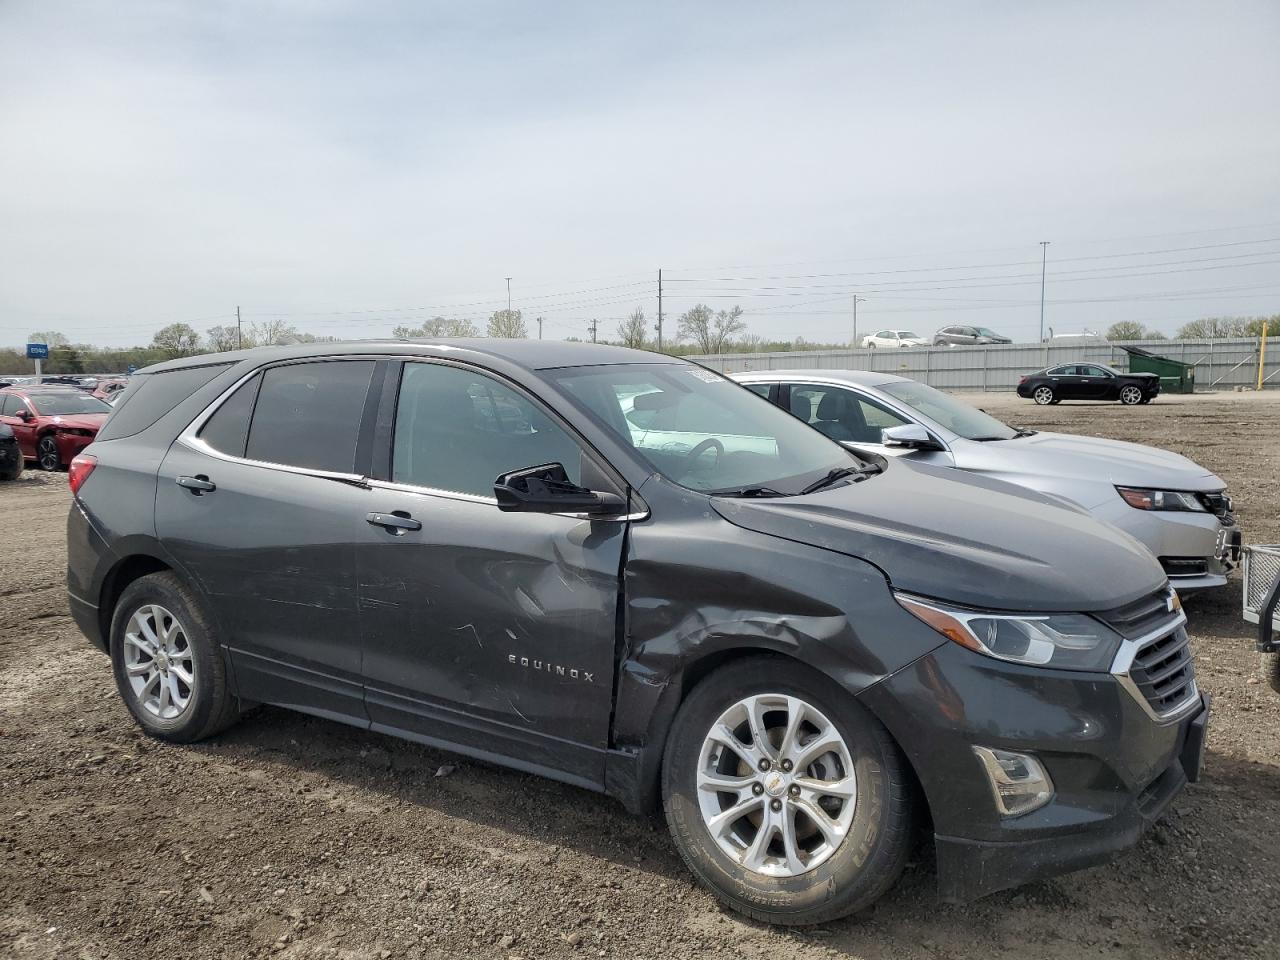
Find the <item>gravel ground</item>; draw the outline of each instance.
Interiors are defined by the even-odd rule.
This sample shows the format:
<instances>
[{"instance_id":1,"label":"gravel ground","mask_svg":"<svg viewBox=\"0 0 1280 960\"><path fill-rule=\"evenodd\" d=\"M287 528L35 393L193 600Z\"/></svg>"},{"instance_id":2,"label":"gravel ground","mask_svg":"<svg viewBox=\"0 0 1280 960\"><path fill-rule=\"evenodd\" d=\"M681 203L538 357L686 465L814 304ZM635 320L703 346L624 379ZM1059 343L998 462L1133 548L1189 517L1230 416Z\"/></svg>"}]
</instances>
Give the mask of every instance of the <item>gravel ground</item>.
<instances>
[{"instance_id":1,"label":"gravel ground","mask_svg":"<svg viewBox=\"0 0 1280 960\"><path fill-rule=\"evenodd\" d=\"M1239 585L1187 603L1203 686L1215 697L1206 772L1136 850L1109 865L954 908L936 903L927 848L885 900L865 915L802 933L773 929L726 914L683 870L664 829L597 795L317 719L264 708L215 741L184 748L141 737L115 695L106 660L85 643L66 614L63 586L64 520L70 500L64 475L29 474L0 488L5 530L0 558L0 956L117 958L278 956L303 958L654 957L1076 958L1089 953L1135 958L1280 956L1280 832L1280 700L1266 686L1239 609ZM1073 403L1043 409L1013 398L973 395L971 401L1018 425L1149 442L1188 454L1229 481L1247 541L1280 543L1280 393L1169 398L1141 408Z\"/></svg>"}]
</instances>

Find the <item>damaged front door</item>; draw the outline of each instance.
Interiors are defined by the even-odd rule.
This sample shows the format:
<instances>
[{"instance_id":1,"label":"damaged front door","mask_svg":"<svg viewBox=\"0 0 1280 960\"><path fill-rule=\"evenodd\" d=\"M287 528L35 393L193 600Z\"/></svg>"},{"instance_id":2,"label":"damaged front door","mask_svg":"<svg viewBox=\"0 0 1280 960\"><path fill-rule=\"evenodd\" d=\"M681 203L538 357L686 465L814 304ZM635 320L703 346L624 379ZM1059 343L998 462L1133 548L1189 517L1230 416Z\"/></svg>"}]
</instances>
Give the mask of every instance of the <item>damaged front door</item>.
<instances>
[{"instance_id":1,"label":"damaged front door","mask_svg":"<svg viewBox=\"0 0 1280 960\"><path fill-rule=\"evenodd\" d=\"M552 769L589 785L600 784L611 707L619 569L626 522L585 520L567 516L499 512L492 485L502 472L558 461L576 482L583 452L575 440L522 392L488 374L458 364L407 362L397 394L388 388L385 447L357 557L367 709L375 727L393 728L477 754L494 753L522 759L528 769Z\"/></svg>"}]
</instances>

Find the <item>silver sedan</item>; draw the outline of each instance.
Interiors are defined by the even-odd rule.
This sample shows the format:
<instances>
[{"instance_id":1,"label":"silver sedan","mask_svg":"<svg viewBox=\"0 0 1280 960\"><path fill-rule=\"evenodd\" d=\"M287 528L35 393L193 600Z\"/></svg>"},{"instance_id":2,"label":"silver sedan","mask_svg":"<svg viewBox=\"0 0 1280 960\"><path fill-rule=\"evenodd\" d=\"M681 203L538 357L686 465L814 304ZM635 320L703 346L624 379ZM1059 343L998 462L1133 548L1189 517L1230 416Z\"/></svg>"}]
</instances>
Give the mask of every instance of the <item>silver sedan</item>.
<instances>
[{"instance_id":1,"label":"silver sedan","mask_svg":"<svg viewBox=\"0 0 1280 960\"><path fill-rule=\"evenodd\" d=\"M970 405L917 381L887 374L828 370L776 370L733 374L733 378L845 445L889 456L907 456L925 462L979 473L1072 501L1100 519L1119 527L1147 546L1162 564L1172 584L1183 592L1225 585L1227 575L1238 561L1241 540L1223 480L1183 456L1149 446L1074 435L1016 430Z\"/></svg>"}]
</instances>

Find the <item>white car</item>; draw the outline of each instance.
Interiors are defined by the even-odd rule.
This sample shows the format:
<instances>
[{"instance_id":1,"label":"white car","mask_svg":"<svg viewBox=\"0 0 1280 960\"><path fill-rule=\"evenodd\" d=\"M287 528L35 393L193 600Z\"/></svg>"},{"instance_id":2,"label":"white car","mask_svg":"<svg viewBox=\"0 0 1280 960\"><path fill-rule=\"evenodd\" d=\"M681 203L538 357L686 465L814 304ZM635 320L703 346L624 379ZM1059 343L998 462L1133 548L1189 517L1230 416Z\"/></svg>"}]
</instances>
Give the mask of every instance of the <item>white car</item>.
<instances>
[{"instance_id":1,"label":"white car","mask_svg":"<svg viewBox=\"0 0 1280 960\"><path fill-rule=\"evenodd\" d=\"M855 451L908 458L937 466L957 468L1019 485L1072 502L1137 539L1153 553L1180 593L1223 586L1241 554L1241 536L1223 480L1189 459L1155 447L1098 438L1015 429L964 402L917 381L889 374L828 370L780 370L733 374L732 378ZM1053 563L1051 554L1027 562Z\"/></svg>"},{"instance_id":2,"label":"white car","mask_svg":"<svg viewBox=\"0 0 1280 960\"><path fill-rule=\"evenodd\" d=\"M862 348L888 348L922 346L930 346L930 341L914 332L909 330L882 330L862 338L861 344Z\"/></svg>"}]
</instances>

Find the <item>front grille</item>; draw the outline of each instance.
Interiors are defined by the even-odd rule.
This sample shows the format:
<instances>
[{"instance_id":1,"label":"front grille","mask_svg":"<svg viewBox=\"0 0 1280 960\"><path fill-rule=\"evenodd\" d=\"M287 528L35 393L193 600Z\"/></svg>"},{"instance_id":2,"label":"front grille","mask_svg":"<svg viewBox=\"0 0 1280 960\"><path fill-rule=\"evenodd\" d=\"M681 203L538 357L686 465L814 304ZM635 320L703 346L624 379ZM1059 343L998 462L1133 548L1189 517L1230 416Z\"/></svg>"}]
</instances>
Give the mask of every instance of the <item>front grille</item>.
<instances>
[{"instance_id":1,"label":"front grille","mask_svg":"<svg viewBox=\"0 0 1280 960\"><path fill-rule=\"evenodd\" d=\"M1208 562L1202 558L1159 557L1159 561L1164 569L1167 576L1172 579L1179 577L1202 577L1208 575Z\"/></svg>"},{"instance_id":2,"label":"front grille","mask_svg":"<svg viewBox=\"0 0 1280 960\"><path fill-rule=\"evenodd\" d=\"M1170 608L1170 592L1166 587L1121 607L1095 614L1100 619L1122 636L1128 638L1138 638L1148 634L1170 619L1172 615Z\"/></svg>"},{"instance_id":3,"label":"front grille","mask_svg":"<svg viewBox=\"0 0 1280 960\"><path fill-rule=\"evenodd\" d=\"M1129 672L1130 677L1157 715L1164 716L1177 709L1195 694L1195 673L1189 637L1183 625L1173 631L1145 644L1137 650Z\"/></svg>"}]
</instances>

